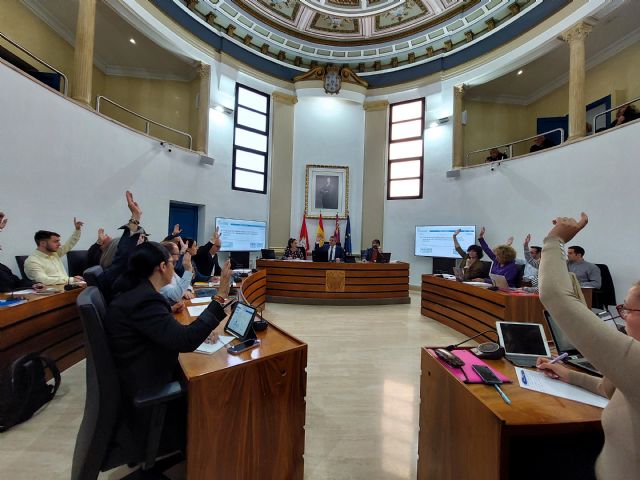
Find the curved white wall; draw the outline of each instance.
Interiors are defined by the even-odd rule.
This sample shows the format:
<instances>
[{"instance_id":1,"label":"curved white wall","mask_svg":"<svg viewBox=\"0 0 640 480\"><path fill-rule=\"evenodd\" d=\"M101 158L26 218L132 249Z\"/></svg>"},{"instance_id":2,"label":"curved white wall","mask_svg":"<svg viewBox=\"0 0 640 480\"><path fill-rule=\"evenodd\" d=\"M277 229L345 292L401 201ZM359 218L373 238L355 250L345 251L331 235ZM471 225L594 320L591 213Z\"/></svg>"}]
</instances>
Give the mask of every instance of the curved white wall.
<instances>
[{"instance_id":1,"label":"curved white wall","mask_svg":"<svg viewBox=\"0 0 640 480\"><path fill-rule=\"evenodd\" d=\"M3 87L0 93L0 193L0 208L9 218L9 225L0 238L3 249L0 260L18 273L13 256L28 254L35 248L32 238L35 231L40 228L58 231L64 238L72 232L72 221L74 216L85 221L83 236L77 248L87 248L95 241L97 229L102 226L111 234L129 218L124 200L124 190L131 189L144 211L143 224L155 240L160 240L166 235L170 200L204 205L205 227L199 230L200 241L209 239L216 215L261 220L268 220L268 196L231 190L231 165L232 119L211 115L210 153L216 160L214 167L200 165L198 154L175 148L169 153L157 141L118 125L52 92L0 63L0 83Z\"/></svg>"}]
</instances>

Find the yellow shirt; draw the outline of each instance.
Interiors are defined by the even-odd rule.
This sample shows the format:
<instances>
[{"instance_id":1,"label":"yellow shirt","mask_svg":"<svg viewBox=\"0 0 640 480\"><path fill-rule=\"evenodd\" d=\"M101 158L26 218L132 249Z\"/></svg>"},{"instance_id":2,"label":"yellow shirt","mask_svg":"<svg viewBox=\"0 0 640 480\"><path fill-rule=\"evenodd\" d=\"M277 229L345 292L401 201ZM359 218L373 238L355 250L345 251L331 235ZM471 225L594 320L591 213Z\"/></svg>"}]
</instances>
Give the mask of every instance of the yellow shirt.
<instances>
[{"instance_id":1,"label":"yellow shirt","mask_svg":"<svg viewBox=\"0 0 640 480\"><path fill-rule=\"evenodd\" d=\"M81 235L81 230L75 230L67 242L58 249L58 251L51 254L47 254L37 250L25 260L24 269L25 273L30 280L48 285L67 283L69 279L68 274L60 258L71 250L79 240Z\"/></svg>"}]
</instances>

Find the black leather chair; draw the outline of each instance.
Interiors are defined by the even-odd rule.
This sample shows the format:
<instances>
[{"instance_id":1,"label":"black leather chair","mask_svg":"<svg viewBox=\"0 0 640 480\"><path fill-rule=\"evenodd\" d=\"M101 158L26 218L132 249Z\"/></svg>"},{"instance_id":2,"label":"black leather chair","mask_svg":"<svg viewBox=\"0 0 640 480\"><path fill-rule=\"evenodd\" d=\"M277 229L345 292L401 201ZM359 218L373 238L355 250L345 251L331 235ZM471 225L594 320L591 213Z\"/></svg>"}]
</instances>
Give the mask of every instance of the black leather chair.
<instances>
[{"instance_id":1,"label":"black leather chair","mask_svg":"<svg viewBox=\"0 0 640 480\"><path fill-rule=\"evenodd\" d=\"M515 285L516 288L522 287L523 280L525 267L525 264L516 264L517 270Z\"/></svg>"},{"instance_id":2,"label":"black leather chair","mask_svg":"<svg viewBox=\"0 0 640 480\"><path fill-rule=\"evenodd\" d=\"M303 259L306 260L307 258L306 250L305 247L299 246L298 249L299 250L301 254Z\"/></svg>"},{"instance_id":3,"label":"black leather chair","mask_svg":"<svg viewBox=\"0 0 640 480\"><path fill-rule=\"evenodd\" d=\"M72 250L66 253L67 260L68 272L70 277L82 275L87 268L88 250Z\"/></svg>"},{"instance_id":4,"label":"black leather chair","mask_svg":"<svg viewBox=\"0 0 640 480\"><path fill-rule=\"evenodd\" d=\"M97 278L102 274L103 270L100 265L96 265L87 269L82 272L82 275L86 282L88 286L98 286Z\"/></svg>"},{"instance_id":5,"label":"black leather chair","mask_svg":"<svg viewBox=\"0 0 640 480\"><path fill-rule=\"evenodd\" d=\"M137 444L132 430L122 418L122 404L119 379L102 323L106 310L103 297L97 287L88 287L77 297L77 304L83 326L87 356L86 367L87 389L83 419L77 436L73 459L71 480L93 480L97 478L100 471L106 471L124 465L134 466L141 464L141 468L123 478L164 478L158 473L183 459L174 455L155 464L155 460L160 452L159 448L167 403L178 398L185 393L178 382L169 383L159 391L135 398L133 404L144 418L147 412L151 412L151 420L147 425L146 445Z\"/></svg>"},{"instance_id":6,"label":"black leather chair","mask_svg":"<svg viewBox=\"0 0 640 480\"><path fill-rule=\"evenodd\" d=\"M600 289L593 289L592 306L593 308L604 309L608 306L613 306L617 304L615 290L613 280L607 265L603 264L595 264L600 269L602 282Z\"/></svg>"},{"instance_id":7,"label":"black leather chair","mask_svg":"<svg viewBox=\"0 0 640 480\"><path fill-rule=\"evenodd\" d=\"M480 261L480 263L482 267L482 278L489 278L492 262Z\"/></svg>"},{"instance_id":8,"label":"black leather chair","mask_svg":"<svg viewBox=\"0 0 640 480\"><path fill-rule=\"evenodd\" d=\"M26 280L25 281L29 280L25 273L24 268L24 264L28 256L24 255L26 256L15 256L16 261L20 272L21 274L22 280Z\"/></svg>"},{"instance_id":9,"label":"black leather chair","mask_svg":"<svg viewBox=\"0 0 640 480\"><path fill-rule=\"evenodd\" d=\"M275 251L272 249L261 249L261 255L262 259L274 259L276 258Z\"/></svg>"}]
</instances>

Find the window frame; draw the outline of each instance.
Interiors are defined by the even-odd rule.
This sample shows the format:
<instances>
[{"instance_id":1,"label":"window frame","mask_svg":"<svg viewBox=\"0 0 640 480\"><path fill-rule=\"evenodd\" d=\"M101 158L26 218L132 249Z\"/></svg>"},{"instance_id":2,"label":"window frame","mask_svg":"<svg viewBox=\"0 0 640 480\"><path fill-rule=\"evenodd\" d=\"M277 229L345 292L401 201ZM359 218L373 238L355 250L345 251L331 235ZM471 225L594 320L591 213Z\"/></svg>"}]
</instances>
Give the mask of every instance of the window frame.
<instances>
[{"instance_id":1,"label":"window frame","mask_svg":"<svg viewBox=\"0 0 640 480\"><path fill-rule=\"evenodd\" d=\"M410 100L390 104L389 109L389 115L387 151L387 200L411 200L423 198L424 164L425 108L426 103L424 97ZM393 109L398 106L416 102L421 102L421 113L420 122L421 120L420 136L408 137L400 140L392 141L392 130L394 125L416 121L418 118L414 118L393 122ZM415 141L420 139L422 155L415 157L410 157L393 160L391 158L391 149L392 145ZM391 196L391 182L398 180L413 180L419 178L419 194L416 196ZM420 160L420 170L419 177L405 177L391 178L391 170L392 164L408 162Z\"/></svg>"},{"instance_id":2,"label":"window frame","mask_svg":"<svg viewBox=\"0 0 640 480\"><path fill-rule=\"evenodd\" d=\"M242 84L236 82L235 91L235 103L233 129L232 171L231 180L231 186L232 190L248 192L249 193L267 194L268 164L269 158L270 136L270 124L271 114L270 110L271 104L270 99L270 95ZM236 133L238 128L247 132L254 133L261 135L266 135L266 150L264 152L246 147L236 145ZM266 116L266 128L264 132L253 128L238 124L238 115L239 107L258 114ZM238 150L261 156L264 156L264 172L236 166L236 158ZM241 171L263 175L263 186L262 190L258 190L235 186L236 180L236 171ZM265 97L266 101L266 113L244 105L239 104L239 96L240 88Z\"/></svg>"}]
</instances>

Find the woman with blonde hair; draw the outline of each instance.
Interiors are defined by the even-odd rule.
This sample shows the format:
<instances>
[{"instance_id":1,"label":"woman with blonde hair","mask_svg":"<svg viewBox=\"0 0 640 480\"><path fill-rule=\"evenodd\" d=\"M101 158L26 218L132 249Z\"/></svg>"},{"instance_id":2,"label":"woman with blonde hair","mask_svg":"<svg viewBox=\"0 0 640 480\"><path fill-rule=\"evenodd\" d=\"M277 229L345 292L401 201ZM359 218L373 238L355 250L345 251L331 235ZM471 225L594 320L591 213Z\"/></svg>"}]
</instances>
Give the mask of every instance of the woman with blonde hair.
<instances>
[{"instance_id":1,"label":"woman with blonde hair","mask_svg":"<svg viewBox=\"0 0 640 480\"><path fill-rule=\"evenodd\" d=\"M515 288L518 275L518 269L515 262L516 256L516 251L510 245L506 244L497 246L492 250L488 245L484 239L485 227L483 226L480 231L479 238L478 238L480 245L485 253L493 262L490 273L492 274L504 276L509 286ZM487 283L491 283L490 277L483 280Z\"/></svg>"}]
</instances>

